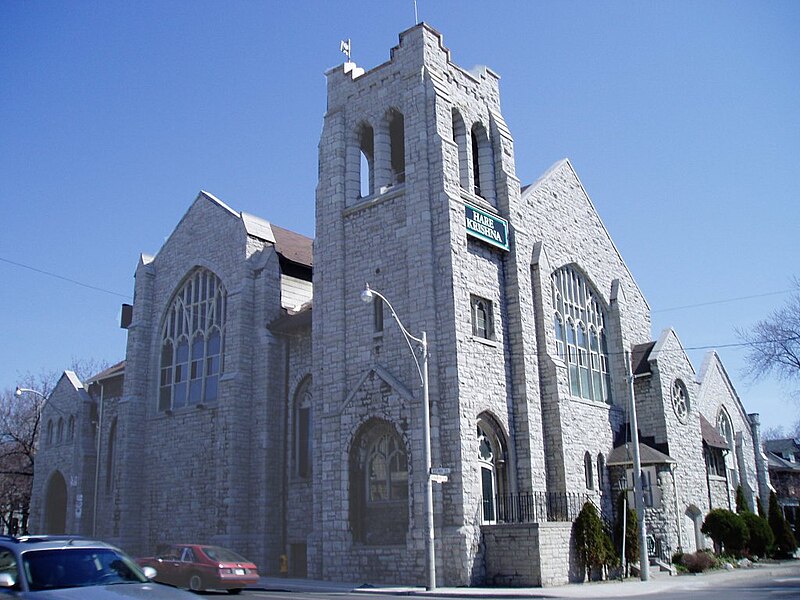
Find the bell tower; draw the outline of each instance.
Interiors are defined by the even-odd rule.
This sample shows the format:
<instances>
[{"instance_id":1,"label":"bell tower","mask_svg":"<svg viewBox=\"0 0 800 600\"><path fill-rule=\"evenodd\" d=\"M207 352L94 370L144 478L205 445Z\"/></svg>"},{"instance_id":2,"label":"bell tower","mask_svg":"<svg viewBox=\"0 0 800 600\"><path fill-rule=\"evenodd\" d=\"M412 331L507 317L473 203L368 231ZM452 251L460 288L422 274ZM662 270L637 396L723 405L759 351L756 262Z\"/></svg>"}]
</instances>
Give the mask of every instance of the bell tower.
<instances>
[{"instance_id":1,"label":"bell tower","mask_svg":"<svg viewBox=\"0 0 800 600\"><path fill-rule=\"evenodd\" d=\"M424 468L420 378L411 351L388 308L379 301L367 306L358 299L366 284L386 297L410 333L426 332L430 351L429 367L432 464L452 470L447 482L433 486L438 585L472 584L480 523L494 520L494 494L516 491L518 484L529 488L534 475L527 432L519 442L513 430L536 388L524 378L526 344L521 324L531 316L522 314L518 293L530 293L530 261L518 265L514 249L513 215L521 191L514 173L513 142L500 112L498 75L483 66L468 72L452 63L439 33L424 23L403 32L388 61L366 72L350 61L327 72L328 101L320 143L314 251L313 350L316 439L315 520L318 535L311 559L315 576L356 580L387 579L386 564L396 565L397 573L388 580L425 584L424 494L427 474ZM494 458L486 462L488 474L478 465L480 423L494 435Z\"/></svg>"}]
</instances>

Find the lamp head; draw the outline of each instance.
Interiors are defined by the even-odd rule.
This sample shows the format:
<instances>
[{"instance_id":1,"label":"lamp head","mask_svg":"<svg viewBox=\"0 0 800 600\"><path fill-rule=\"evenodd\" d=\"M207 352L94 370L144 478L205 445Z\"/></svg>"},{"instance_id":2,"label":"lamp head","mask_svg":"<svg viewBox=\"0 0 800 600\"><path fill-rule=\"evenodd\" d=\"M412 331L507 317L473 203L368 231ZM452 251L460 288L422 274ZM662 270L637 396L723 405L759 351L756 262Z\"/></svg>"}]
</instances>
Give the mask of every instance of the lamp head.
<instances>
[{"instance_id":1,"label":"lamp head","mask_svg":"<svg viewBox=\"0 0 800 600\"><path fill-rule=\"evenodd\" d=\"M17 385L15 392L15 396L20 397L21 397L22 393L22 389L18 386Z\"/></svg>"},{"instance_id":2,"label":"lamp head","mask_svg":"<svg viewBox=\"0 0 800 600\"><path fill-rule=\"evenodd\" d=\"M366 303L371 303L374 298L374 294L367 283L365 290L362 291L360 295L362 301Z\"/></svg>"}]
</instances>

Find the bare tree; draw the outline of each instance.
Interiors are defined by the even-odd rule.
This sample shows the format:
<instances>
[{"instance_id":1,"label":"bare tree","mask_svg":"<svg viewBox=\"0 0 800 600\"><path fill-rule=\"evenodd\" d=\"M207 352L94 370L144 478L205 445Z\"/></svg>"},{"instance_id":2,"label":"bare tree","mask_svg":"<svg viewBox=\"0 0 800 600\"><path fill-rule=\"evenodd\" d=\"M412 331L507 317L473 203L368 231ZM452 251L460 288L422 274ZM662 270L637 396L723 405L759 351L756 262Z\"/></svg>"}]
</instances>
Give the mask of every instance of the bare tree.
<instances>
[{"instance_id":1,"label":"bare tree","mask_svg":"<svg viewBox=\"0 0 800 600\"><path fill-rule=\"evenodd\" d=\"M46 401L63 372L44 372L38 375L27 374L19 383L20 387L35 390L39 393L24 392L18 396L11 389L0 392L0 530L11 534L26 533L28 521L36 452L40 431L42 410ZM70 369L83 381L105 368L109 364L100 361L73 359Z\"/></svg>"},{"instance_id":2,"label":"bare tree","mask_svg":"<svg viewBox=\"0 0 800 600\"><path fill-rule=\"evenodd\" d=\"M34 461L43 399L36 395L28 394L18 397L10 390L5 390L0 397L0 485L0 520L5 531L12 534L26 532L34 468Z\"/></svg>"},{"instance_id":3,"label":"bare tree","mask_svg":"<svg viewBox=\"0 0 800 600\"><path fill-rule=\"evenodd\" d=\"M777 309L768 317L759 321L748 331L737 330L739 335L748 347L746 373L755 380L772 373L782 380L800 382L800 279L794 279L794 285L798 289L784 306Z\"/></svg>"},{"instance_id":4,"label":"bare tree","mask_svg":"<svg viewBox=\"0 0 800 600\"><path fill-rule=\"evenodd\" d=\"M771 427L765 428L762 432L762 440L765 441L791 438L800 439L800 420L799 418L793 426L785 428L783 426Z\"/></svg>"}]
</instances>

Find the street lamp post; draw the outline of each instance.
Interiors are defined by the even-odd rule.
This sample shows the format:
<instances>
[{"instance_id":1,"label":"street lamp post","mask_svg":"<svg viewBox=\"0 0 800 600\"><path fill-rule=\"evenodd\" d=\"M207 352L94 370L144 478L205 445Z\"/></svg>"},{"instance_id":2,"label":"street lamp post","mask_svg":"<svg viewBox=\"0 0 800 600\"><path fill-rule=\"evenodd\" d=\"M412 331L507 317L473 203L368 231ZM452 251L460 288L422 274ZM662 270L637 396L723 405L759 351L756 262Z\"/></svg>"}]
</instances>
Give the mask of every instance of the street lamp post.
<instances>
[{"instance_id":1,"label":"street lamp post","mask_svg":"<svg viewBox=\"0 0 800 600\"><path fill-rule=\"evenodd\" d=\"M629 390L631 442L633 455L633 476L635 505L638 518L638 530L640 550L640 580L649 581L649 561L647 545L644 502L640 453L638 431L638 425L634 389L634 379L632 369L631 354L627 350L625 354Z\"/></svg>"},{"instance_id":2,"label":"street lamp post","mask_svg":"<svg viewBox=\"0 0 800 600\"><path fill-rule=\"evenodd\" d=\"M403 325L387 298L378 292L372 289L366 283L366 288L361 294L361 299L366 303L371 303L377 297L386 304L403 335L412 353L420 377L423 396L423 455L425 474L425 542L426 550L427 590L436 590L435 557L435 539L433 515L433 504L431 470L431 442L430 419L428 367L428 353L426 332L422 331L419 338L412 335ZM421 366L414 345L415 343L422 356Z\"/></svg>"}]
</instances>

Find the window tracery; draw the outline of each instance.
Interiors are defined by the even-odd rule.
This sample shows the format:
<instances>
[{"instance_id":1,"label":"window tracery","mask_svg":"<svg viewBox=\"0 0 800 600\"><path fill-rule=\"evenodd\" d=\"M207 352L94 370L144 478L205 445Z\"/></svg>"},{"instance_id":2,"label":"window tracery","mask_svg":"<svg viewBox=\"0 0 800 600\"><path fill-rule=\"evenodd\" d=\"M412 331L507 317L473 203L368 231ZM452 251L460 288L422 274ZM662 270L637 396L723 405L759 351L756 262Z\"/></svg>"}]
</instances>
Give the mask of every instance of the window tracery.
<instances>
[{"instance_id":1,"label":"window tracery","mask_svg":"<svg viewBox=\"0 0 800 600\"><path fill-rule=\"evenodd\" d=\"M552 274L552 298L554 309L553 321L557 356L567 363L571 395L611 404L611 380L609 366L609 356L605 328L606 317L603 304L585 277L572 267L563 267Z\"/></svg>"},{"instance_id":2,"label":"window tracery","mask_svg":"<svg viewBox=\"0 0 800 600\"><path fill-rule=\"evenodd\" d=\"M227 292L217 276L205 268L196 268L176 294L166 314L163 327L160 366L159 410L174 410L188 405L207 404L217 402L219 381L222 370L223 345L227 305Z\"/></svg>"}]
</instances>

